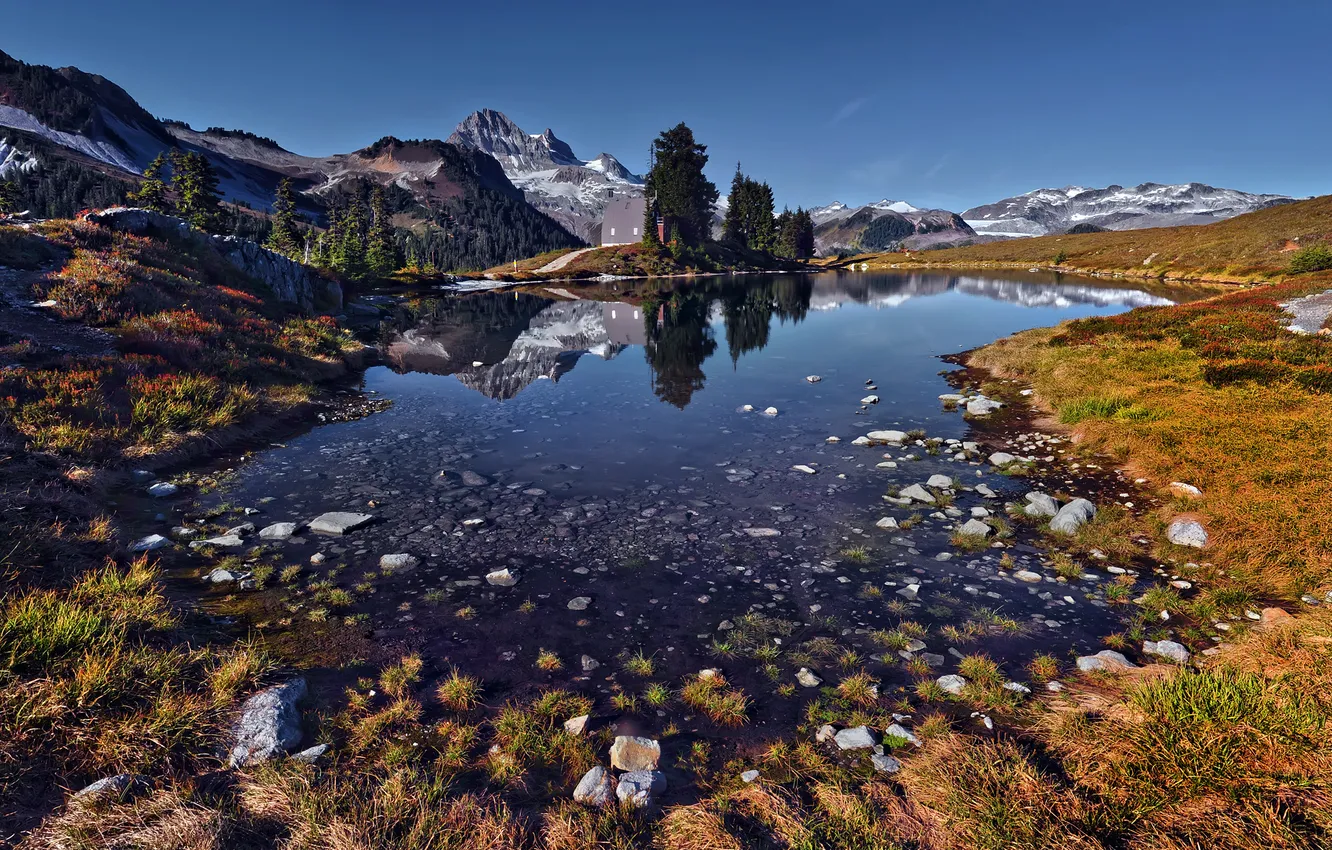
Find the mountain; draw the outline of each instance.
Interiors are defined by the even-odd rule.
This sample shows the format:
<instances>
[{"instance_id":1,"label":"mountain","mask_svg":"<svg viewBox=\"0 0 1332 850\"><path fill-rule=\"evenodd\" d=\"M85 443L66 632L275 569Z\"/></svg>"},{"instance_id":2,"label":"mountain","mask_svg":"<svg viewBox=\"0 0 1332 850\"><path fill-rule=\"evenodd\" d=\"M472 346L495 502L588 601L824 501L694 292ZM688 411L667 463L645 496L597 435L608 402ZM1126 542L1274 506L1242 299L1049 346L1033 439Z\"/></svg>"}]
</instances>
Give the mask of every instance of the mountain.
<instances>
[{"instance_id":1,"label":"mountain","mask_svg":"<svg viewBox=\"0 0 1332 850\"><path fill-rule=\"evenodd\" d=\"M579 237L593 244L599 242L601 221L606 207L613 199L642 196L643 178L632 173L612 155L604 152L592 160L579 160L568 144L557 138L550 128L539 134L527 134L503 113L487 109L473 113L461 122L450 136L447 142L489 154L499 163L505 174L533 206L549 215Z\"/></svg>"},{"instance_id":2,"label":"mountain","mask_svg":"<svg viewBox=\"0 0 1332 850\"><path fill-rule=\"evenodd\" d=\"M1294 200L1286 195L1254 194L1197 183L1171 185L1144 183L1130 188L1114 185L1101 189L1072 186L1061 189L1041 189L964 211L961 216L978 234L1002 236L1034 236L1064 232L1073 226L1088 225L1114 230L1167 226L1204 224Z\"/></svg>"},{"instance_id":3,"label":"mountain","mask_svg":"<svg viewBox=\"0 0 1332 850\"><path fill-rule=\"evenodd\" d=\"M320 222L328 208L373 185L387 187L401 238L413 253L445 269L483 268L557 248L576 247L580 242L559 223L530 205L493 156L472 146L435 140L403 141L388 136L361 150L327 157L308 157L286 150L272 140L241 130L195 129L184 123L154 118L125 91L104 78L75 69L28 65L0 52L0 156L7 179L22 165L23 184L37 215L69 217L83 208L123 202L145 166L157 155L174 149L203 152L219 175L219 189L228 201L261 210L270 209L278 183L289 176L300 193L299 205L308 218ZM611 158L597 160L598 168L582 163L569 166L610 182L624 169ZM564 144L547 132L546 158L577 162Z\"/></svg>"},{"instance_id":4,"label":"mountain","mask_svg":"<svg viewBox=\"0 0 1332 850\"><path fill-rule=\"evenodd\" d=\"M910 249L923 249L951 246L975 240L976 234L957 214L944 210L922 210L904 201L891 201L886 199L876 203L853 208L839 202L810 210L815 227L816 252L825 255L839 252L880 251L900 246Z\"/></svg>"}]
</instances>

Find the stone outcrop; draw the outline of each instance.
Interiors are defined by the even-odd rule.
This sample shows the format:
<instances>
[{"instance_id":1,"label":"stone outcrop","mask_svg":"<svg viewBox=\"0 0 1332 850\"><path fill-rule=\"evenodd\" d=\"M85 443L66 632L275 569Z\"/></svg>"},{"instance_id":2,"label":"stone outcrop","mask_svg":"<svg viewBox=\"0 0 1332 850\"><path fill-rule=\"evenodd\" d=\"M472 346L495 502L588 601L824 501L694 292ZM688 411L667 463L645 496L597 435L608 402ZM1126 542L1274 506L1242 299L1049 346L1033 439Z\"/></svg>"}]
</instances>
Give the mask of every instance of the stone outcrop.
<instances>
[{"instance_id":1,"label":"stone outcrop","mask_svg":"<svg viewBox=\"0 0 1332 850\"><path fill-rule=\"evenodd\" d=\"M265 285L278 300L309 310L319 307L338 308L342 306L342 291L339 283L324 278L310 268L249 240L234 236L210 236L196 229L183 219L139 208L116 207L89 213L86 220L113 230L138 235L160 234L180 238L192 238L208 244L222 257L245 274Z\"/></svg>"},{"instance_id":2,"label":"stone outcrop","mask_svg":"<svg viewBox=\"0 0 1332 850\"><path fill-rule=\"evenodd\" d=\"M286 753L297 746L302 739L301 716L296 704L306 695L306 681L302 678L296 678L284 684L261 691L248 699L242 708L241 715L233 729L233 745L230 751L229 764L233 767L242 767L262 762Z\"/></svg>"}]
</instances>

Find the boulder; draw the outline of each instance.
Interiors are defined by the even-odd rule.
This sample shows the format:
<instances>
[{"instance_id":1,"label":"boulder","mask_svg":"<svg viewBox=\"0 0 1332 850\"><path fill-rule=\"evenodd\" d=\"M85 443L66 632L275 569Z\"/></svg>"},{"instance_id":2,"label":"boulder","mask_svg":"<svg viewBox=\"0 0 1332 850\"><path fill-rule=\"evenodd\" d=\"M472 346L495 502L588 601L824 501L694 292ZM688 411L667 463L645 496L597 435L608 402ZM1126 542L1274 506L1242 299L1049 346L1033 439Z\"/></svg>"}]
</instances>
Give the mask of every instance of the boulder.
<instances>
[{"instance_id":1,"label":"boulder","mask_svg":"<svg viewBox=\"0 0 1332 850\"><path fill-rule=\"evenodd\" d=\"M875 522L876 528L887 530L895 530L899 528L898 522L892 517L883 517Z\"/></svg>"},{"instance_id":2,"label":"boulder","mask_svg":"<svg viewBox=\"0 0 1332 850\"><path fill-rule=\"evenodd\" d=\"M797 682L803 687L810 688L817 688L822 684L822 680L806 667L801 667L796 675Z\"/></svg>"},{"instance_id":3,"label":"boulder","mask_svg":"<svg viewBox=\"0 0 1332 850\"><path fill-rule=\"evenodd\" d=\"M1195 519L1177 518L1169 524L1166 534L1168 541L1176 545L1198 548L1202 548L1208 543L1208 534L1202 524Z\"/></svg>"},{"instance_id":4,"label":"boulder","mask_svg":"<svg viewBox=\"0 0 1332 850\"><path fill-rule=\"evenodd\" d=\"M865 749L873 748L877 742L873 733L867 726L861 726L844 729L836 733L833 739L840 750Z\"/></svg>"},{"instance_id":5,"label":"boulder","mask_svg":"<svg viewBox=\"0 0 1332 850\"><path fill-rule=\"evenodd\" d=\"M896 594L904 597L909 600L915 600L918 596L921 585L912 583L914 584L909 584L897 590Z\"/></svg>"},{"instance_id":6,"label":"boulder","mask_svg":"<svg viewBox=\"0 0 1332 850\"><path fill-rule=\"evenodd\" d=\"M873 444L872 440L865 436L859 436L852 440L852 445L860 447L869 446Z\"/></svg>"},{"instance_id":7,"label":"boulder","mask_svg":"<svg viewBox=\"0 0 1332 850\"><path fill-rule=\"evenodd\" d=\"M1190 659L1191 655L1187 648L1178 642L1165 640L1161 641L1149 641L1144 641L1143 649L1144 654L1162 657L1178 664L1186 664Z\"/></svg>"},{"instance_id":8,"label":"boulder","mask_svg":"<svg viewBox=\"0 0 1332 850\"><path fill-rule=\"evenodd\" d=\"M661 755L660 742L643 737L633 736L617 736L614 741L610 750L610 759L612 767L626 771L652 771L656 769Z\"/></svg>"},{"instance_id":9,"label":"boulder","mask_svg":"<svg viewBox=\"0 0 1332 850\"><path fill-rule=\"evenodd\" d=\"M507 568L493 571L486 574L485 579L489 585L502 587L511 587L517 584L519 578L518 574Z\"/></svg>"},{"instance_id":10,"label":"boulder","mask_svg":"<svg viewBox=\"0 0 1332 850\"><path fill-rule=\"evenodd\" d=\"M129 551L137 553L157 550L165 547L171 545L171 540L164 536L157 534L152 534L139 539L130 544Z\"/></svg>"},{"instance_id":11,"label":"boulder","mask_svg":"<svg viewBox=\"0 0 1332 850\"><path fill-rule=\"evenodd\" d=\"M876 772L887 774L895 774L901 769L902 765L899 759L890 755L876 753L871 756L871 762Z\"/></svg>"},{"instance_id":12,"label":"boulder","mask_svg":"<svg viewBox=\"0 0 1332 850\"><path fill-rule=\"evenodd\" d=\"M306 310L313 310L317 305L340 307L342 303L342 293L340 285L322 277L309 267L268 249L250 240L235 236L213 236L210 241L219 254L243 272L265 284L278 300L297 305Z\"/></svg>"},{"instance_id":13,"label":"boulder","mask_svg":"<svg viewBox=\"0 0 1332 850\"><path fill-rule=\"evenodd\" d=\"M350 512L335 511L321 514L309 523L308 527L312 532L337 535L344 535L367 525L374 520L374 515Z\"/></svg>"},{"instance_id":14,"label":"boulder","mask_svg":"<svg viewBox=\"0 0 1332 850\"><path fill-rule=\"evenodd\" d=\"M878 430L869 432L867 438L869 441L891 443L903 443L908 439L908 435L904 431L889 429L887 430Z\"/></svg>"},{"instance_id":15,"label":"boulder","mask_svg":"<svg viewBox=\"0 0 1332 850\"><path fill-rule=\"evenodd\" d=\"M582 736L590 719L590 715L584 714L567 720L563 723L563 727L566 732L577 737Z\"/></svg>"},{"instance_id":16,"label":"boulder","mask_svg":"<svg viewBox=\"0 0 1332 850\"><path fill-rule=\"evenodd\" d=\"M988 537L993 531L992 527L980 520L972 518L958 528L960 534L976 537Z\"/></svg>"},{"instance_id":17,"label":"boulder","mask_svg":"<svg viewBox=\"0 0 1332 850\"><path fill-rule=\"evenodd\" d=\"M297 523L291 522L279 522L268 525L259 531L259 535L260 539L272 541L284 541L290 539L296 532L299 527Z\"/></svg>"},{"instance_id":18,"label":"boulder","mask_svg":"<svg viewBox=\"0 0 1332 850\"><path fill-rule=\"evenodd\" d=\"M228 764L234 768L260 763L287 752L299 744L302 738L301 717L296 704L306 696L306 681L302 678L296 678L284 684L267 689L250 697L242 707L240 716L232 731L232 744Z\"/></svg>"},{"instance_id":19,"label":"boulder","mask_svg":"<svg viewBox=\"0 0 1332 850\"><path fill-rule=\"evenodd\" d=\"M1052 531L1063 534L1072 534L1096 516L1096 508L1088 499L1077 498L1060 508L1049 524Z\"/></svg>"},{"instance_id":20,"label":"boulder","mask_svg":"<svg viewBox=\"0 0 1332 850\"><path fill-rule=\"evenodd\" d=\"M592 601L590 597L580 596L569 600L566 606L568 610L579 611L587 610Z\"/></svg>"},{"instance_id":21,"label":"boulder","mask_svg":"<svg viewBox=\"0 0 1332 850\"><path fill-rule=\"evenodd\" d=\"M1138 665L1133 663L1120 653L1112 650L1102 650L1094 655L1079 657L1076 662L1078 669L1084 672L1103 670L1112 671L1124 669L1136 669Z\"/></svg>"},{"instance_id":22,"label":"boulder","mask_svg":"<svg viewBox=\"0 0 1332 850\"><path fill-rule=\"evenodd\" d=\"M977 396L967 401L966 406L966 414L973 416L983 416L988 415L1004 407L1004 403L981 396Z\"/></svg>"},{"instance_id":23,"label":"boulder","mask_svg":"<svg viewBox=\"0 0 1332 850\"><path fill-rule=\"evenodd\" d=\"M664 793L667 787L667 781L664 773L654 770L629 771L621 775L615 792L617 797L623 804L640 807L648 805L653 797Z\"/></svg>"},{"instance_id":24,"label":"boulder","mask_svg":"<svg viewBox=\"0 0 1332 850\"><path fill-rule=\"evenodd\" d=\"M995 452L990 455L988 460L991 465L1002 468L1017 462L1016 456L1005 452Z\"/></svg>"},{"instance_id":25,"label":"boulder","mask_svg":"<svg viewBox=\"0 0 1332 850\"><path fill-rule=\"evenodd\" d=\"M919 484L911 484L904 488L899 493L900 497L909 499L926 504L935 504L935 497Z\"/></svg>"},{"instance_id":26,"label":"boulder","mask_svg":"<svg viewBox=\"0 0 1332 850\"><path fill-rule=\"evenodd\" d=\"M952 674L948 674L939 677L936 681L939 686L947 693L954 695L960 694L967 685L967 680L960 675Z\"/></svg>"},{"instance_id":27,"label":"boulder","mask_svg":"<svg viewBox=\"0 0 1332 850\"><path fill-rule=\"evenodd\" d=\"M1060 509L1058 502L1046 493L1033 491L1026 494L1025 498L1028 503L1023 510L1028 516L1042 518L1052 518L1056 516Z\"/></svg>"},{"instance_id":28,"label":"boulder","mask_svg":"<svg viewBox=\"0 0 1332 850\"><path fill-rule=\"evenodd\" d=\"M603 767L598 765L587 771L579 781L573 793L573 799L577 802L595 806L605 806L611 804L615 798L617 782L612 774Z\"/></svg>"},{"instance_id":29,"label":"boulder","mask_svg":"<svg viewBox=\"0 0 1332 850\"><path fill-rule=\"evenodd\" d=\"M935 474L930 476L926 483L928 487L947 490L953 488L954 484L953 479L948 476L940 474Z\"/></svg>"},{"instance_id":30,"label":"boulder","mask_svg":"<svg viewBox=\"0 0 1332 850\"><path fill-rule=\"evenodd\" d=\"M405 571L410 570L418 566L420 562L416 556L406 553L395 553L381 556L379 560L379 565L381 569L393 571Z\"/></svg>"}]
</instances>

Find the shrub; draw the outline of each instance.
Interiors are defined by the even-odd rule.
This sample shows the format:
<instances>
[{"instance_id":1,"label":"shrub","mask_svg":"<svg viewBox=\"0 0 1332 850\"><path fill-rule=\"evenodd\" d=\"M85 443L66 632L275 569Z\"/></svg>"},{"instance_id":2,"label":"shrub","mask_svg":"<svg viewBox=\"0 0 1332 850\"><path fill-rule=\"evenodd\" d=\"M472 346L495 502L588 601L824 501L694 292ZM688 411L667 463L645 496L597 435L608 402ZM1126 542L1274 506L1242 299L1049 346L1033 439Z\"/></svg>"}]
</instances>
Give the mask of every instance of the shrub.
<instances>
[{"instance_id":1,"label":"shrub","mask_svg":"<svg viewBox=\"0 0 1332 850\"><path fill-rule=\"evenodd\" d=\"M1332 269L1332 249L1323 244L1315 244L1303 248L1292 254L1288 267L1288 271L1293 274L1305 273Z\"/></svg>"}]
</instances>

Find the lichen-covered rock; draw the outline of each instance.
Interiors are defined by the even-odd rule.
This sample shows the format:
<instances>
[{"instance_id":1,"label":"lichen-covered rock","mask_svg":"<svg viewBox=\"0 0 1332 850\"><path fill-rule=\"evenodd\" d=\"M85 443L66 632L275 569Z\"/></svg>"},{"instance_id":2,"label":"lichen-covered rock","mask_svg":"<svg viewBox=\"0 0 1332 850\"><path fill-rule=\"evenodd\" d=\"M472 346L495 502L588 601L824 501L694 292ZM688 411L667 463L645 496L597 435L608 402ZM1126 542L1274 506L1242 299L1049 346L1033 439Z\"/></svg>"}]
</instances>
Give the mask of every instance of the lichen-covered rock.
<instances>
[{"instance_id":1,"label":"lichen-covered rock","mask_svg":"<svg viewBox=\"0 0 1332 850\"><path fill-rule=\"evenodd\" d=\"M607 806L615 799L617 783L613 775L602 766L595 766L585 773L577 785L573 793L573 799L578 802L596 806Z\"/></svg>"},{"instance_id":2,"label":"lichen-covered rock","mask_svg":"<svg viewBox=\"0 0 1332 850\"><path fill-rule=\"evenodd\" d=\"M661 756L660 742L643 737L631 736L617 736L610 750L610 760L613 768L626 771L651 771L656 769Z\"/></svg>"},{"instance_id":3,"label":"lichen-covered rock","mask_svg":"<svg viewBox=\"0 0 1332 850\"><path fill-rule=\"evenodd\" d=\"M230 752L229 763L231 767L242 767L259 763L288 752L300 743L302 736L300 714L296 705L306 694L306 681L302 678L296 678L282 685L269 688L250 697L243 706L240 717L232 731L233 745Z\"/></svg>"}]
</instances>

